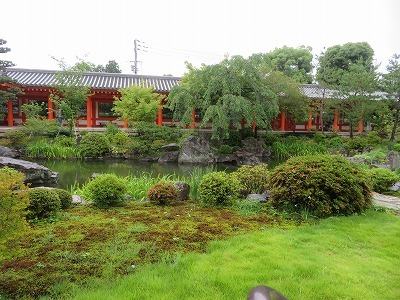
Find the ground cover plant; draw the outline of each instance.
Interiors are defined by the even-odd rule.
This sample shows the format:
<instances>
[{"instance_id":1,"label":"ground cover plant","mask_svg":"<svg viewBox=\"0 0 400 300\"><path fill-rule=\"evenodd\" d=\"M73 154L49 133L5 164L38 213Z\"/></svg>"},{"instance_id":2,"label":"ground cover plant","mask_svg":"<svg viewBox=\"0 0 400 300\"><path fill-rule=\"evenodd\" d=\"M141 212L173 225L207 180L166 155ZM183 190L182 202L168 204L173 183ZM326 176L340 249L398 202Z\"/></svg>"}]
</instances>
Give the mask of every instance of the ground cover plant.
<instances>
[{"instance_id":1,"label":"ground cover plant","mask_svg":"<svg viewBox=\"0 0 400 300\"><path fill-rule=\"evenodd\" d=\"M371 210L362 215L330 218L313 225L296 227L289 230L265 227L256 231L209 244L203 253L192 252L184 254L180 252L165 256L156 264L136 265L128 276L108 280L92 281L87 289L78 288L75 284L59 284L52 289L54 297L64 292L69 298L78 300L101 299L190 299L197 300L226 299L243 300L251 288L260 284L268 285L280 291L289 299L305 300L314 299L347 299L362 300L385 299L394 300L400 297L399 267L400 259L398 248L400 241L400 218L392 214ZM171 244L186 244L181 240L175 239ZM226 219L222 220L222 231L226 228ZM171 216L175 211L167 211ZM107 245L104 250L110 251Z\"/></svg>"},{"instance_id":2,"label":"ground cover plant","mask_svg":"<svg viewBox=\"0 0 400 300\"><path fill-rule=\"evenodd\" d=\"M252 231L262 228L295 226L299 221L285 220L267 213L244 216L237 211L229 208L206 208L193 201L175 201L170 205L159 206L144 202L132 202L122 207L112 207L108 209L100 209L91 205L71 207L46 220L39 220L31 224L33 231L7 244L8 249L13 249L11 254L5 251L1 252L0 279L0 295L8 294L11 298L20 299L24 297L33 298L46 293L55 293L54 298L63 297L62 293L68 293L72 284L82 285L98 280L112 280L119 276L126 275L135 271L148 263L171 259L177 255L192 251L203 252L211 240L222 239L245 232ZM61 285L66 288L58 296L56 291Z\"/></svg>"}]
</instances>

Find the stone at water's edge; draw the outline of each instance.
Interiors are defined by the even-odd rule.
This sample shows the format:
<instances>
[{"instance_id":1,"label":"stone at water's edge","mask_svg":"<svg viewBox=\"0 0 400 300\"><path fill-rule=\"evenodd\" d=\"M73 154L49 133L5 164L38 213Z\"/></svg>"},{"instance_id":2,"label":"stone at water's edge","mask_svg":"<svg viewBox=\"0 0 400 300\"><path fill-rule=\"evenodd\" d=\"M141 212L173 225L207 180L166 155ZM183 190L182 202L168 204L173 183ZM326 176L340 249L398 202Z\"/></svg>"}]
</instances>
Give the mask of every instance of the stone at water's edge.
<instances>
[{"instance_id":1,"label":"stone at water's edge","mask_svg":"<svg viewBox=\"0 0 400 300\"><path fill-rule=\"evenodd\" d=\"M210 144L206 140L196 136L190 136L184 141L183 141L181 149L178 158L178 163L191 163L208 164L212 164L216 162L216 157L211 149Z\"/></svg>"},{"instance_id":2,"label":"stone at water's edge","mask_svg":"<svg viewBox=\"0 0 400 300\"><path fill-rule=\"evenodd\" d=\"M0 156L0 167L6 166L15 169L20 172L25 174L25 182L31 183L35 185L37 184L52 183L56 183L58 179L58 173L54 172L47 168L41 165L32 162L6 157Z\"/></svg>"},{"instance_id":3,"label":"stone at water's edge","mask_svg":"<svg viewBox=\"0 0 400 300\"><path fill-rule=\"evenodd\" d=\"M178 200L188 200L190 197L190 185L185 182L176 182L172 185L178 190Z\"/></svg>"},{"instance_id":4,"label":"stone at water's edge","mask_svg":"<svg viewBox=\"0 0 400 300\"><path fill-rule=\"evenodd\" d=\"M386 160L388 166L389 164L389 168L393 171L399 168L400 168L400 156L399 152L394 151L390 151L388 154Z\"/></svg>"},{"instance_id":5,"label":"stone at water's edge","mask_svg":"<svg viewBox=\"0 0 400 300\"><path fill-rule=\"evenodd\" d=\"M14 150L13 150L10 148L4 146L0 146L0 157L9 157L13 158L18 157L18 153Z\"/></svg>"}]
</instances>

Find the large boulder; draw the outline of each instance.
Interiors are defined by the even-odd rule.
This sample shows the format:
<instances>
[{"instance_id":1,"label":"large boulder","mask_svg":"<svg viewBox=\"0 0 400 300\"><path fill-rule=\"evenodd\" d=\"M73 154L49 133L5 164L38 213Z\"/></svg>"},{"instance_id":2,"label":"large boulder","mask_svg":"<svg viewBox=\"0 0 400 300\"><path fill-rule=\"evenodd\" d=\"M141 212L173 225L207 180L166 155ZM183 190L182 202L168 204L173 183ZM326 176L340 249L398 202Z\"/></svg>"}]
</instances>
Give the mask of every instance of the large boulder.
<instances>
[{"instance_id":1,"label":"large boulder","mask_svg":"<svg viewBox=\"0 0 400 300\"><path fill-rule=\"evenodd\" d=\"M167 152L162 155L158 160L159 163L174 163L178 162L179 151L170 151L172 152Z\"/></svg>"},{"instance_id":2,"label":"large boulder","mask_svg":"<svg viewBox=\"0 0 400 300\"><path fill-rule=\"evenodd\" d=\"M399 168L400 168L400 156L399 152L394 151L390 151L387 156L386 161L390 169L393 171Z\"/></svg>"},{"instance_id":3,"label":"large boulder","mask_svg":"<svg viewBox=\"0 0 400 300\"><path fill-rule=\"evenodd\" d=\"M6 166L15 169L20 172L25 174L25 182L32 183L33 185L49 183L56 183L58 179L58 173L54 172L47 168L41 165L32 162L6 157L0 156L0 167Z\"/></svg>"},{"instance_id":4,"label":"large boulder","mask_svg":"<svg viewBox=\"0 0 400 300\"><path fill-rule=\"evenodd\" d=\"M178 163L184 164L185 163L211 164L216 162L216 158L208 142L200 137L196 136L190 136L183 141L181 149L178 158Z\"/></svg>"},{"instance_id":5,"label":"large boulder","mask_svg":"<svg viewBox=\"0 0 400 300\"><path fill-rule=\"evenodd\" d=\"M254 166L260 164L261 164L261 162L259 158L255 155L252 153L244 151L238 151L235 153L237 164L240 165L247 165Z\"/></svg>"}]
</instances>

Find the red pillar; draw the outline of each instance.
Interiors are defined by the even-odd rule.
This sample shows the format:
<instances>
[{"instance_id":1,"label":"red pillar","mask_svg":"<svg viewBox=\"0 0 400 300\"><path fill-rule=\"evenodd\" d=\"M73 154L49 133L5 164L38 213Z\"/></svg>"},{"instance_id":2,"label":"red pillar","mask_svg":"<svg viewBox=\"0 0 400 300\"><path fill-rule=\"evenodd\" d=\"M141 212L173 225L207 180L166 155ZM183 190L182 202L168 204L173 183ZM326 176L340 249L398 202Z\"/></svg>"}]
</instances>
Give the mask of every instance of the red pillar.
<instances>
[{"instance_id":1,"label":"red pillar","mask_svg":"<svg viewBox=\"0 0 400 300\"><path fill-rule=\"evenodd\" d=\"M128 122L126 118L124 118L123 121L123 128L128 128Z\"/></svg>"},{"instance_id":2,"label":"red pillar","mask_svg":"<svg viewBox=\"0 0 400 300\"><path fill-rule=\"evenodd\" d=\"M91 97L88 97L87 100L86 105L87 105L86 109L87 107L87 127L92 127L92 101Z\"/></svg>"},{"instance_id":3,"label":"red pillar","mask_svg":"<svg viewBox=\"0 0 400 300\"><path fill-rule=\"evenodd\" d=\"M338 114L334 114L334 122L333 127L334 131L338 131Z\"/></svg>"},{"instance_id":4,"label":"red pillar","mask_svg":"<svg viewBox=\"0 0 400 300\"><path fill-rule=\"evenodd\" d=\"M162 105L158 110L157 120L157 124L158 126L162 126L163 124L163 120Z\"/></svg>"},{"instance_id":5,"label":"red pillar","mask_svg":"<svg viewBox=\"0 0 400 300\"><path fill-rule=\"evenodd\" d=\"M53 103L51 97L51 95L49 95L48 100L48 118L49 120L53 120L54 118Z\"/></svg>"},{"instance_id":6,"label":"red pillar","mask_svg":"<svg viewBox=\"0 0 400 300\"><path fill-rule=\"evenodd\" d=\"M254 120L252 123L252 130L255 131L256 127L256 123Z\"/></svg>"},{"instance_id":7,"label":"red pillar","mask_svg":"<svg viewBox=\"0 0 400 300\"><path fill-rule=\"evenodd\" d=\"M285 131L285 124L286 120L285 116L285 112L281 112L280 128L281 131Z\"/></svg>"},{"instance_id":8,"label":"red pillar","mask_svg":"<svg viewBox=\"0 0 400 300\"><path fill-rule=\"evenodd\" d=\"M309 116L308 121L307 130L310 131L312 127L312 111L310 108L309 112Z\"/></svg>"},{"instance_id":9,"label":"red pillar","mask_svg":"<svg viewBox=\"0 0 400 300\"><path fill-rule=\"evenodd\" d=\"M8 122L8 126L12 127L14 122L13 117L13 104L12 100L8 100L8 116L7 118Z\"/></svg>"}]
</instances>

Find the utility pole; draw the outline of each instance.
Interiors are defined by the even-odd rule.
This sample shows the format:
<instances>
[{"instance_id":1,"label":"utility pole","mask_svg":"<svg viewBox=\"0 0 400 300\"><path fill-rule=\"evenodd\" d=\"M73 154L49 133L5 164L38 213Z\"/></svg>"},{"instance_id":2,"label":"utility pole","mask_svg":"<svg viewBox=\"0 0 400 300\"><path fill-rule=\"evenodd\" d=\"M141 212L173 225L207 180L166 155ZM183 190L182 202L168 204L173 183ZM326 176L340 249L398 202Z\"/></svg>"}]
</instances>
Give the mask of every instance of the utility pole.
<instances>
[{"instance_id":1,"label":"utility pole","mask_svg":"<svg viewBox=\"0 0 400 300\"><path fill-rule=\"evenodd\" d=\"M138 51L137 47L137 43L138 41L136 38L134 41L134 53L135 57L134 62L134 74L137 74L138 69L137 66L137 49Z\"/></svg>"}]
</instances>

